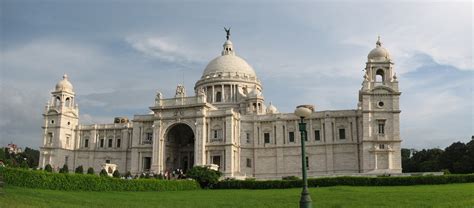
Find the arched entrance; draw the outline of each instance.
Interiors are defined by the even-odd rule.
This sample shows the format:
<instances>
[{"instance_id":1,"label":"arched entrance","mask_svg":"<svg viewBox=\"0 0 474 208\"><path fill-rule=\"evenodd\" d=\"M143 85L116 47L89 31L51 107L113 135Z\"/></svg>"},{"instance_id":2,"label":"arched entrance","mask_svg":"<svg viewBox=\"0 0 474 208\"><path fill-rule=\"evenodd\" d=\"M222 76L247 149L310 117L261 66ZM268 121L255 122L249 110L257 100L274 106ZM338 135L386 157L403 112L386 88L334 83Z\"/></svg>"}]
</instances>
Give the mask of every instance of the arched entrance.
<instances>
[{"instance_id":1,"label":"arched entrance","mask_svg":"<svg viewBox=\"0 0 474 208\"><path fill-rule=\"evenodd\" d=\"M178 123L170 127L166 135L165 146L165 170L172 171L177 169L181 169L185 172L189 169L193 167L194 163L194 146L195 138L193 130L187 125L182 123Z\"/></svg>"}]
</instances>

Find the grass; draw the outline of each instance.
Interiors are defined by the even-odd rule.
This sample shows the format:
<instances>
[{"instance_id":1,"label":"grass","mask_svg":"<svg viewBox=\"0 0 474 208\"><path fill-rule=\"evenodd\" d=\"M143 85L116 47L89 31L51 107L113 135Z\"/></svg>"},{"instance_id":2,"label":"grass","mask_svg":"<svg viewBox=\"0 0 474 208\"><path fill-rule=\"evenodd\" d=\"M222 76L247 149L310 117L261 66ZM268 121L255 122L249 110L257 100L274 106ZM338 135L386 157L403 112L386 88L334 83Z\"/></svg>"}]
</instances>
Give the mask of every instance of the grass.
<instances>
[{"instance_id":1,"label":"grass","mask_svg":"<svg viewBox=\"0 0 474 208\"><path fill-rule=\"evenodd\" d=\"M298 207L300 189L247 190L204 190L157 192L83 192L73 191L69 192L63 191L33 189L10 186L6 186L3 193L0 197L0 207L111 207L115 208L124 207L222 207ZM457 207L474 207L474 182L465 184L433 185L368 187L358 187L340 186L310 189L314 207Z\"/></svg>"}]
</instances>

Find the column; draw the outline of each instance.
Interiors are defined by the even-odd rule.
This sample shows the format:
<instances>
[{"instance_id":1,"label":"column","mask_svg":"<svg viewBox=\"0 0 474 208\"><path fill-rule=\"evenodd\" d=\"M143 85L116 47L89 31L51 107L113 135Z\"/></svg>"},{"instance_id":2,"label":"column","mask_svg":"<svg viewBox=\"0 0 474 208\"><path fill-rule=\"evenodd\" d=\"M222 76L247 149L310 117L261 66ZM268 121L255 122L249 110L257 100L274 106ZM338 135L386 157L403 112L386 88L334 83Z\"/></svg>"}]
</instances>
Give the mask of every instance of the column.
<instances>
[{"instance_id":1,"label":"column","mask_svg":"<svg viewBox=\"0 0 474 208\"><path fill-rule=\"evenodd\" d=\"M212 92L211 90L212 94L212 98L211 102L214 103L215 101L215 93L214 84L212 87Z\"/></svg>"},{"instance_id":2,"label":"column","mask_svg":"<svg viewBox=\"0 0 474 208\"><path fill-rule=\"evenodd\" d=\"M225 91L224 84L221 85L221 91L222 89L221 94L221 102L225 102Z\"/></svg>"},{"instance_id":3,"label":"column","mask_svg":"<svg viewBox=\"0 0 474 208\"><path fill-rule=\"evenodd\" d=\"M153 137L152 152L151 171L157 173L161 173L162 171L162 169L159 164L159 161L164 159L159 155L160 141L162 136L161 133L161 123L159 120L155 120L153 124Z\"/></svg>"},{"instance_id":4,"label":"column","mask_svg":"<svg viewBox=\"0 0 474 208\"><path fill-rule=\"evenodd\" d=\"M205 118L203 117L201 118L196 119L195 134L195 139L194 160L194 165L204 165L206 164L205 153L206 153L205 146L205 138L207 137L205 129L207 127L205 124Z\"/></svg>"}]
</instances>

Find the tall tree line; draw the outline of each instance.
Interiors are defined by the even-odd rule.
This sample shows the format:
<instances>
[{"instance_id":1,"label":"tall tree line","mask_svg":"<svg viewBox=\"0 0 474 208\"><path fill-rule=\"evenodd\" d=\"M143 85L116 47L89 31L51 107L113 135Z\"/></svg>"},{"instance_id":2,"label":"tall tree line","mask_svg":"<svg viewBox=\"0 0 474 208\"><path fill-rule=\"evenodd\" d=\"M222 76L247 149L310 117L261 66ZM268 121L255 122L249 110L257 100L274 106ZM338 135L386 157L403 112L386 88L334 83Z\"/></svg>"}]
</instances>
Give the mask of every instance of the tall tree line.
<instances>
[{"instance_id":1,"label":"tall tree line","mask_svg":"<svg viewBox=\"0 0 474 208\"><path fill-rule=\"evenodd\" d=\"M474 173L474 139L465 144L461 142L456 142L447 147L443 150L438 148L426 149L419 151L411 149L401 149L402 159L402 164L403 172L438 172L440 171L454 173Z\"/></svg>"}]
</instances>

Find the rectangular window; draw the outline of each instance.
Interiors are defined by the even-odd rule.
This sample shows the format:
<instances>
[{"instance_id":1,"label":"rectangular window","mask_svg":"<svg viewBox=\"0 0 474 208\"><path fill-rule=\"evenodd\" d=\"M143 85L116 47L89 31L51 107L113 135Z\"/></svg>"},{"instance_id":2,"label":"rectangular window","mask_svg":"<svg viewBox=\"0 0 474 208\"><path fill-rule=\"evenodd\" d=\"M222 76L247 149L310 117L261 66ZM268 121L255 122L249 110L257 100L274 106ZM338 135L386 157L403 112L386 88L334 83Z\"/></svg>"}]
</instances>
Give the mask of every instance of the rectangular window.
<instances>
[{"instance_id":1,"label":"rectangular window","mask_svg":"<svg viewBox=\"0 0 474 208\"><path fill-rule=\"evenodd\" d=\"M103 148L104 146L104 139L100 139L100 148Z\"/></svg>"},{"instance_id":2,"label":"rectangular window","mask_svg":"<svg viewBox=\"0 0 474 208\"><path fill-rule=\"evenodd\" d=\"M220 170L221 156L213 156L212 159L212 164L218 165Z\"/></svg>"},{"instance_id":3,"label":"rectangular window","mask_svg":"<svg viewBox=\"0 0 474 208\"><path fill-rule=\"evenodd\" d=\"M145 171L149 171L151 167L151 157L144 157L143 162L143 170Z\"/></svg>"},{"instance_id":4,"label":"rectangular window","mask_svg":"<svg viewBox=\"0 0 474 208\"><path fill-rule=\"evenodd\" d=\"M250 133L246 133L246 143L250 143Z\"/></svg>"},{"instance_id":5,"label":"rectangular window","mask_svg":"<svg viewBox=\"0 0 474 208\"><path fill-rule=\"evenodd\" d=\"M85 139L84 142L84 146L86 149L89 145L89 139Z\"/></svg>"},{"instance_id":6,"label":"rectangular window","mask_svg":"<svg viewBox=\"0 0 474 208\"><path fill-rule=\"evenodd\" d=\"M214 130L214 139L218 139L218 130Z\"/></svg>"},{"instance_id":7,"label":"rectangular window","mask_svg":"<svg viewBox=\"0 0 474 208\"><path fill-rule=\"evenodd\" d=\"M117 148L120 148L121 146L121 139L117 139Z\"/></svg>"},{"instance_id":8,"label":"rectangular window","mask_svg":"<svg viewBox=\"0 0 474 208\"><path fill-rule=\"evenodd\" d=\"M113 145L113 139L109 139L108 142L108 146L110 149Z\"/></svg>"},{"instance_id":9,"label":"rectangular window","mask_svg":"<svg viewBox=\"0 0 474 208\"><path fill-rule=\"evenodd\" d=\"M53 143L53 133L49 132L47 137L48 139L48 143L51 144Z\"/></svg>"},{"instance_id":10,"label":"rectangular window","mask_svg":"<svg viewBox=\"0 0 474 208\"><path fill-rule=\"evenodd\" d=\"M264 143L270 143L270 133L264 133Z\"/></svg>"},{"instance_id":11,"label":"rectangular window","mask_svg":"<svg viewBox=\"0 0 474 208\"><path fill-rule=\"evenodd\" d=\"M108 158L105 162L106 164L110 164L111 162Z\"/></svg>"},{"instance_id":12,"label":"rectangular window","mask_svg":"<svg viewBox=\"0 0 474 208\"><path fill-rule=\"evenodd\" d=\"M147 132L149 133L146 133L145 137L145 141L143 141L143 144L152 144L153 137L153 133L151 132Z\"/></svg>"},{"instance_id":13,"label":"rectangular window","mask_svg":"<svg viewBox=\"0 0 474 208\"><path fill-rule=\"evenodd\" d=\"M295 142L295 136L294 132L289 132L289 142Z\"/></svg>"},{"instance_id":14,"label":"rectangular window","mask_svg":"<svg viewBox=\"0 0 474 208\"><path fill-rule=\"evenodd\" d=\"M378 134L380 135L384 135L385 133L384 129L385 125L385 120L379 120L378 123Z\"/></svg>"},{"instance_id":15,"label":"rectangular window","mask_svg":"<svg viewBox=\"0 0 474 208\"><path fill-rule=\"evenodd\" d=\"M250 158L247 158L246 162L246 166L249 168L251 168L252 167L251 160Z\"/></svg>"},{"instance_id":16,"label":"rectangular window","mask_svg":"<svg viewBox=\"0 0 474 208\"><path fill-rule=\"evenodd\" d=\"M66 147L68 147L70 142L70 137L68 136L66 136Z\"/></svg>"},{"instance_id":17,"label":"rectangular window","mask_svg":"<svg viewBox=\"0 0 474 208\"><path fill-rule=\"evenodd\" d=\"M342 139L346 139L345 133L345 129L339 129L339 138Z\"/></svg>"},{"instance_id":18,"label":"rectangular window","mask_svg":"<svg viewBox=\"0 0 474 208\"><path fill-rule=\"evenodd\" d=\"M65 156L65 163L63 164L68 165L68 161L69 157L67 156Z\"/></svg>"},{"instance_id":19,"label":"rectangular window","mask_svg":"<svg viewBox=\"0 0 474 208\"><path fill-rule=\"evenodd\" d=\"M315 136L315 140L318 141L322 140L321 139L320 134L320 130L315 130L314 132Z\"/></svg>"}]
</instances>

